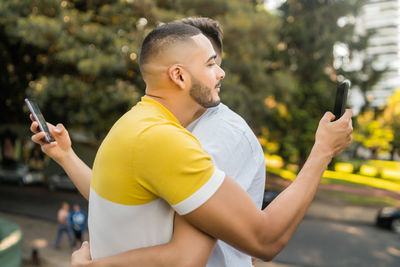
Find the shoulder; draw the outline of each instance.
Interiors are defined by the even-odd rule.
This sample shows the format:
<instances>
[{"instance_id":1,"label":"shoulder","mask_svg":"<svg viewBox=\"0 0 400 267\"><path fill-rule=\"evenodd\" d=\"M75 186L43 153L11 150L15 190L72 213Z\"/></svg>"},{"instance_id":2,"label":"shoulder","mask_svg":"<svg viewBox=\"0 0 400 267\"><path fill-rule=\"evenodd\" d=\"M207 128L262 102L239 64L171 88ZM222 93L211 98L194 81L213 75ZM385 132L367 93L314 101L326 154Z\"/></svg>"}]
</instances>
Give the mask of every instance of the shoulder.
<instances>
[{"instance_id":1,"label":"shoulder","mask_svg":"<svg viewBox=\"0 0 400 267\"><path fill-rule=\"evenodd\" d=\"M214 108L208 110L204 117L203 115L194 128L192 133L199 139L202 144L206 141L215 143L223 146L225 143L231 147L242 144L249 146L252 148L259 146L259 142L251 129L244 119L225 105L222 103Z\"/></svg>"},{"instance_id":2,"label":"shoulder","mask_svg":"<svg viewBox=\"0 0 400 267\"><path fill-rule=\"evenodd\" d=\"M211 108L200 118L199 122L195 125L194 131L200 127L206 127L210 129L217 129L221 131L231 132L231 133L240 135L250 131L251 132L250 128L244 119L238 114L233 111L228 107L222 103L217 106L218 107Z\"/></svg>"},{"instance_id":3,"label":"shoulder","mask_svg":"<svg viewBox=\"0 0 400 267\"><path fill-rule=\"evenodd\" d=\"M139 141L145 142L158 143L162 143L167 141L172 142L176 142L180 143L185 142L197 142L196 138L189 132L184 128L177 124L173 123L160 123L158 124L152 125L142 130L138 136Z\"/></svg>"},{"instance_id":4,"label":"shoulder","mask_svg":"<svg viewBox=\"0 0 400 267\"><path fill-rule=\"evenodd\" d=\"M143 130L137 137L134 150L137 156L150 159L150 158L154 159L155 157L164 159L173 158L178 155L187 155L193 153L204 153L198 140L188 131L179 125L168 123L160 124L154 125Z\"/></svg>"}]
</instances>

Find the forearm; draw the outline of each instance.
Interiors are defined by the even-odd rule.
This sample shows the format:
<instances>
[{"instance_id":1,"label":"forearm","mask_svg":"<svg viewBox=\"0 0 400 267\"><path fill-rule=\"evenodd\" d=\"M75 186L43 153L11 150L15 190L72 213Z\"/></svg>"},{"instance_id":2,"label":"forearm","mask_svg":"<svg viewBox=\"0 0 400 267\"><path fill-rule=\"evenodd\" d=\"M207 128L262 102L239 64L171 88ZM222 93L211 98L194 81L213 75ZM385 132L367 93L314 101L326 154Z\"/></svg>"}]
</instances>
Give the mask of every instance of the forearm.
<instances>
[{"instance_id":1,"label":"forearm","mask_svg":"<svg viewBox=\"0 0 400 267\"><path fill-rule=\"evenodd\" d=\"M314 148L302 171L299 174L295 182L275 199L267 208L262 211L259 210L249 196L231 179L227 177L217 192L207 202L191 213L185 216L193 225L215 237L222 240L247 253L265 260L269 260L276 256L283 248L291 237L313 198L321 176L331 159L331 153L323 153L316 148Z\"/></svg>"},{"instance_id":2,"label":"forearm","mask_svg":"<svg viewBox=\"0 0 400 267\"><path fill-rule=\"evenodd\" d=\"M127 251L121 254L106 258L99 259L92 262L90 266L99 267L127 266L172 267L196 267L205 266L211 254L216 242L215 239L203 233L186 222L181 216L175 215L174 224L174 232L171 241L166 244L150 247Z\"/></svg>"},{"instance_id":3,"label":"forearm","mask_svg":"<svg viewBox=\"0 0 400 267\"><path fill-rule=\"evenodd\" d=\"M281 193L269 206L265 211L270 213L271 216L279 219L276 221L277 231L276 235L278 238L276 242L278 247L285 246L293 234L304 217L314 197L324 171L330 162L332 157L330 151L324 152L318 146L314 146L307 161L292 184ZM282 212L283 209L286 212Z\"/></svg>"},{"instance_id":4,"label":"forearm","mask_svg":"<svg viewBox=\"0 0 400 267\"><path fill-rule=\"evenodd\" d=\"M82 195L88 200L89 198L91 178L92 174L92 170L78 157L72 149L58 162L64 170L77 188Z\"/></svg>"},{"instance_id":5,"label":"forearm","mask_svg":"<svg viewBox=\"0 0 400 267\"><path fill-rule=\"evenodd\" d=\"M114 256L94 260L86 267L111 267L130 266L134 267L136 266L140 267L144 266L149 267L198 267L205 266L212 251L213 245L207 249L207 253L205 255L202 250L192 249L190 244L191 240L185 240L185 248L173 245L172 243L128 251ZM202 254L206 256L198 256ZM215 244L214 240L213 244Z\"/></svg>"},{"instance_id":6,"label":"forearm","mask_svg":"<svg viewBox=\"0 0 400 267\"><path fill-rule=\"evenodd\" d=\"M176 266L174 260L174 254L171 250L167 243L166 245L162 245L128 251L117 255L105 258L98 259L93 261L89 264L89 267L105 267L134 266L163 267Z\"/></svg>"}]
</instances>

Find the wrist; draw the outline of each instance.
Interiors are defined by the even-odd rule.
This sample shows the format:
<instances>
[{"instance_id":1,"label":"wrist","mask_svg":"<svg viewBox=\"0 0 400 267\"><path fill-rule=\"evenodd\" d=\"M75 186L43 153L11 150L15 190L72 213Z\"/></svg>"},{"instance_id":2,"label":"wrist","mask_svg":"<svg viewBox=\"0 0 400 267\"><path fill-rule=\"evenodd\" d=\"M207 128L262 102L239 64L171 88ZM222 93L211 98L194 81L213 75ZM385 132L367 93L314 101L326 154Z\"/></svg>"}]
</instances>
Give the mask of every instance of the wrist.
<instances>
[{"instance_id":1,"label":"wrist","mask_svg":"<svg viewBox=\"0 0 400 267\"><path fill-rule=\"evenodd\" d=\"M95 261L91 260L84 263L86 264L82 265L85 267L94 267L98 266L96 267L101 267L101 264L96 264Z\"/></svg>"},{"instance_id":2,"label":"wrist","mask_svg":"<svg viewBox=\"0 0 400 267\"><path fill-rule=\"evenodd\" d=\"M55 161L59 164L59 165L65 169L66 168L72 164L75 160L77 156L73 150L72 148L67 151L66 151L62 157Z\"/></svg>"},{"instance_id":3,"label":"wrist","mask_svg":"<svg viewBox=\"0 0 400 267\"><path fill-rule=\"evenodd\" d=\"M316 142L312 148L311 153L309 154L313 154L322 160L326 161L327 166L330 163L334 156L334 152L333 149L330 148L322 143L320 143Z\"/></svg>"}]
</instances>

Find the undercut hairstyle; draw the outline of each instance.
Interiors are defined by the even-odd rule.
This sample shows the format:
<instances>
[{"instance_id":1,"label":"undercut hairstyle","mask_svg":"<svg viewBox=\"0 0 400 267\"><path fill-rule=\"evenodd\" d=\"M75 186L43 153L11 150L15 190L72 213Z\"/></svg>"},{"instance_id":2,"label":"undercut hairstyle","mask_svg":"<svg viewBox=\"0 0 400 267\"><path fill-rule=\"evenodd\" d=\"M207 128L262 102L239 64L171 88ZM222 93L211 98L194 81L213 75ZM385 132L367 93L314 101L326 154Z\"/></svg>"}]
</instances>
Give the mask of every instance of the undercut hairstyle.
<instances>
[{"instance_id":1,"label":"undercut hairstyle","mask_svg":"<svg viewBox=\"0 0 400 267\"><path fill-rule=\"evenodd\" d=\"M207 38L211 39L213 43L216 47L218 49L217 53L222 54L223 48L223 31L221 25L216 21L210 18L204 17L188 17L190 18L185 18L177 21L177 22L181 22L185 24L191 25L201 30L201 31Z\"/></svg>"},{"instance_id":2,"label":"undercut hairstyle","mask_svg":"<svg viewBox=\"0 0 400 267\"><path fill-rule=\"evenodd\" d=\"M143 41L139 57L139 65L142 76L144 73L143 66L150 61L151 58L157 56L161 52L166 49L180 42L187 42L190 37L197 35L202 34L201 30L191 25L175 22L171 22L157 27L147 35Z\"/></svg>"}]
</instances>

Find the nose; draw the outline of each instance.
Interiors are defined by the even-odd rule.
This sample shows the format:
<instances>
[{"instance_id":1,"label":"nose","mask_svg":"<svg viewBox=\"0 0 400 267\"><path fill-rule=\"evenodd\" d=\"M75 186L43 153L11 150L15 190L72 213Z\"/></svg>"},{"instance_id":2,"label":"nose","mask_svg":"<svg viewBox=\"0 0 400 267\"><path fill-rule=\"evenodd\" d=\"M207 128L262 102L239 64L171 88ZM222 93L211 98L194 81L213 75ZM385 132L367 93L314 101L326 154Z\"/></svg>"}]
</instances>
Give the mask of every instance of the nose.
<instances>
[{"instance_id":1,"label":"nose","mask_svg":"<svg viewBox=\"0 0 400 267\"><path fill-rule=\"evenodd\" d=\"M225 73L223 69L219 66L218 65L217 78L219 80L220 80L224 79L225 75Z\"/></svg>"}]
</instances>

